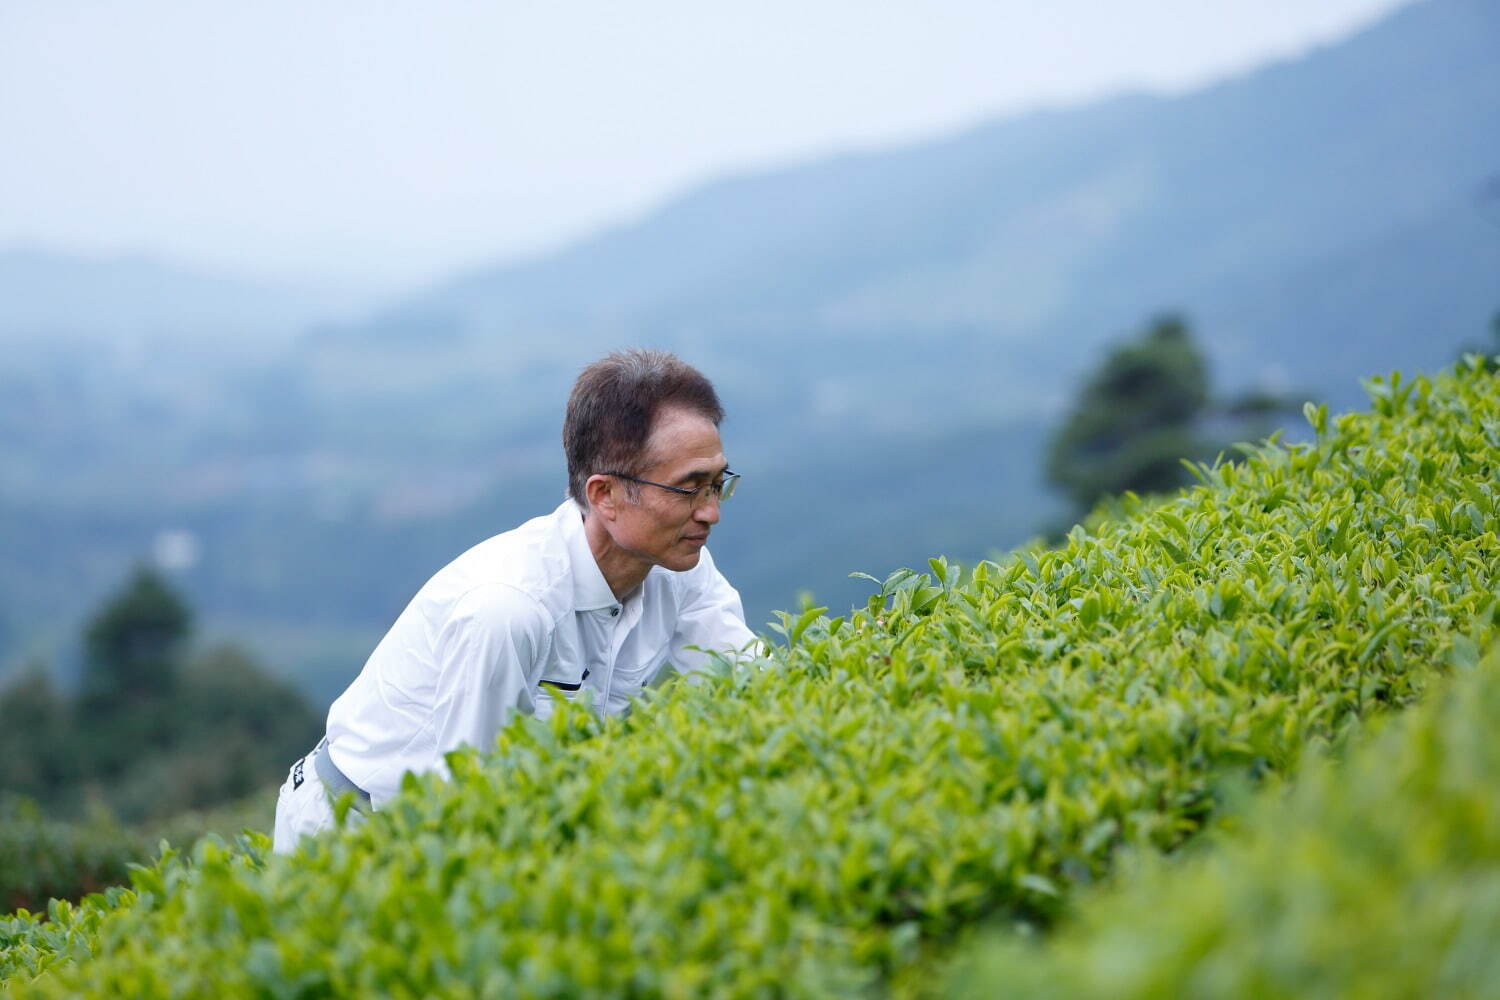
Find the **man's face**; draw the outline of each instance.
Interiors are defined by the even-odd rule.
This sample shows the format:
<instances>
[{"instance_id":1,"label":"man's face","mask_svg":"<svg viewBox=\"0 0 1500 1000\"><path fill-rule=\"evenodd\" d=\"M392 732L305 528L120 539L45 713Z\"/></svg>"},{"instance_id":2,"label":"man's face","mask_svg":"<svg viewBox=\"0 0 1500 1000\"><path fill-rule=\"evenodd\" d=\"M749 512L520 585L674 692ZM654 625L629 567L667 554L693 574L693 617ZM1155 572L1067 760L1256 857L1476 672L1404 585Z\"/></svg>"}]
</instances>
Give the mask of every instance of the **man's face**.
<instances>
[{"instance_id":1,"label":"man's face","mask_svg":"<svg viewBox=\"0 0 1500 1000\"><path fill-rule=\"evenodd\" d=\"M708 489L693 499L648 484L632 484L638 499L622 504L612 532L615 545L653 564L676 572L695 568L713 525L719 521L719 499ZM671 408L658 412L646 449L648 465L639 473L639 478L688 490L721 479L727 467L718 430L707 417L687 409Z\"/></svg>"}]
</instances>

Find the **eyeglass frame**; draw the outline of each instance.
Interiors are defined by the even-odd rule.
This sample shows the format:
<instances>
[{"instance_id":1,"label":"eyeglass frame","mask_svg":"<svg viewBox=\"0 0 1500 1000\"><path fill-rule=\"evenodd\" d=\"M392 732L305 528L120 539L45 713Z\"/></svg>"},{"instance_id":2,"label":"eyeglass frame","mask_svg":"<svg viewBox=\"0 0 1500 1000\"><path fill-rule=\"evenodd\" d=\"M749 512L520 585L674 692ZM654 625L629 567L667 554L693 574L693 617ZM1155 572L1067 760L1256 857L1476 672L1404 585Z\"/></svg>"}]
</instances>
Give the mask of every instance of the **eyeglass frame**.
<instances>
[{"instance_id":1,"label":"eyeglass frame","mask_svg":"<svg viewBox=\"0 0 1500 1000\"><path fill-rule=\"evenodd\" d=\"M718 482L707 482L692 489L682 488L643 479L618 472L608 472L600 473L640 484L654 486L688 498L696 502L705 489L709 490L721 503L732 496L742 476L726 468Z\"/></svg>"}]
</instances>

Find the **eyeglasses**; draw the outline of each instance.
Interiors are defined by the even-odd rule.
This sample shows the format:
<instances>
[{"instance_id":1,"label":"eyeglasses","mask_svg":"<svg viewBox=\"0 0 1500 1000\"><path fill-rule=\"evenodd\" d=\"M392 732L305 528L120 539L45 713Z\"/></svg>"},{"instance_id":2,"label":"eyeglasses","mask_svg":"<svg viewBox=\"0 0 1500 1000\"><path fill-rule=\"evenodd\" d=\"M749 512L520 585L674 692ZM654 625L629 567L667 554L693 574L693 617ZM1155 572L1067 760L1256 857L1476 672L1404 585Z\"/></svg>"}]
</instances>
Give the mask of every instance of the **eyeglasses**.
<instances>
[{"instance_id":1,"label":"eyeglasses","mask_svg":"<svg viewBox=\"0 0 1500 1000\"><path fill-rule=\"evenodd\" d=\"M715 496L721 501L729 499L735 491L740 475L727 470L720 479L691 489L678 487L655 482L616 472L607 472L603 474L641 484L654 486L690 499L695 505L707 494Z\"/></svg>"}]
</instances>

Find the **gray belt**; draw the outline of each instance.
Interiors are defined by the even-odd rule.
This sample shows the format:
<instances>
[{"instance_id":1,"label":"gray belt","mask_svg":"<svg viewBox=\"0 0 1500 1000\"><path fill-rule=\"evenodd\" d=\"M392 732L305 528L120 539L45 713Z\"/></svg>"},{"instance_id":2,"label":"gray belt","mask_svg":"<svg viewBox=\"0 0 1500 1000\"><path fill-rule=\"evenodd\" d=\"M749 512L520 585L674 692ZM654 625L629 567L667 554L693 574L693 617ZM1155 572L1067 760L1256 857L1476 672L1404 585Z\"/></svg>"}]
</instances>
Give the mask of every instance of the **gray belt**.
<instances>
[{"instance_id":1,"label":"gray belt","mask_svg":"<svg viewBox=\"0 0 1500 1000\"><path fill-rule=\"evenodd\" d=\"M332 798L337 798L347 792L354 792L355 799L353 807L357 812L366 813L372 811L371 796L354 783L336 766L328 752L328 743L326 735L311 754L314 770Z\"/></svg>"}]
</instances>

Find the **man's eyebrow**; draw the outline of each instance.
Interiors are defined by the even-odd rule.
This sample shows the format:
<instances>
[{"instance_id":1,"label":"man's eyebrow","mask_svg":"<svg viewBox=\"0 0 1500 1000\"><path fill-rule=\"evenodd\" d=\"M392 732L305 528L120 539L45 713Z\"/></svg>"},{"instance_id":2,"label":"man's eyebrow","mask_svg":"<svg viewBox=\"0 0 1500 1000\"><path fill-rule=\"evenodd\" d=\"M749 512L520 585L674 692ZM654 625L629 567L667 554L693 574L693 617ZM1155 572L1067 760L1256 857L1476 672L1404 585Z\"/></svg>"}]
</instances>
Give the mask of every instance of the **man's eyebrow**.
<instances>
[{"instance_id":1,"label":"man's eyebrow","mask_svg":"<svg viewBox=\"0 0 1500 1000\"><path fill-rule=\"evenodd\" d=\"M696 470L678 477L676 483L684 483L696 480L714 480L722 477L730 469L727 461L718 471Z\"/></svg>"}]
</instances>

